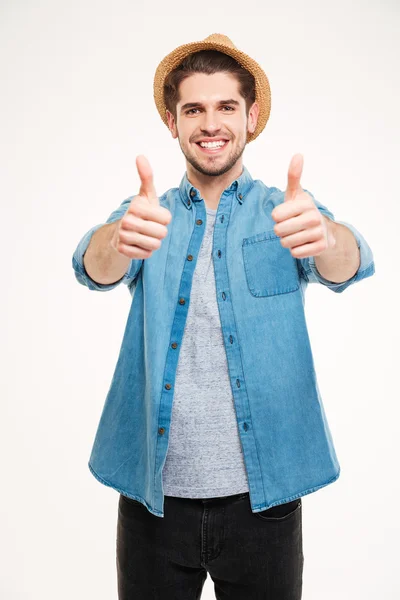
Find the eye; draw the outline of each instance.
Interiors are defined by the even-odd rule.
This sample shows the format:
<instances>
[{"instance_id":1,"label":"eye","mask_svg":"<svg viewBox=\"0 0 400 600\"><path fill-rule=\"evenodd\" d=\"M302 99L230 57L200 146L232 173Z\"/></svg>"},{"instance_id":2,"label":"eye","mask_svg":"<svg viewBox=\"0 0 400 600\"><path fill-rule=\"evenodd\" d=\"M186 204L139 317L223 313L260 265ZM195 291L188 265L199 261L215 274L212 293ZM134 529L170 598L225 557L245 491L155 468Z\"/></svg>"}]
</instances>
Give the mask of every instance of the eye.
<instances>
[{"instance_id":1,"label":"eye","mask_svg":"<svg viewBox=\"0 0 400 600\"><path fill-rule=\"evenodd\" d=\"M193 108L188 110L187 110L185 114L189 115L190 114L194 114L193 111L201 110L198 108ZM224 105L220 108L224 108L229 109L228 112L233 112L234 110L234 108L232 106Z\"/></svg>"}]
</instances>

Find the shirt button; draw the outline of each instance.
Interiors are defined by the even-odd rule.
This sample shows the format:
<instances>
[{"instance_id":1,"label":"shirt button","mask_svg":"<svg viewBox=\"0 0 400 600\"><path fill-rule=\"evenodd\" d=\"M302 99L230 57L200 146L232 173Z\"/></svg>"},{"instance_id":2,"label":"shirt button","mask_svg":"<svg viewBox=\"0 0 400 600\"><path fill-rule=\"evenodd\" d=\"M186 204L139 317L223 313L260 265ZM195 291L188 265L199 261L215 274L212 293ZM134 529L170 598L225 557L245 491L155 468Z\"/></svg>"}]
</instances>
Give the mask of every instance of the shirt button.
<instances>
[{"instance_id":1,"label":"shirt button","mask_svg":"<svg viewBox=\"0 0 400 600\"><path fill-rule=\"evenodd\" d=\"M189 207L191 204L191 200L189 199L187 204L188 204Z\"/></svg>"},{"instance_id":2,"label":"shirt button","mask_svg":"<svg viewBox=\"0 0 400 600\"><path fill-rule=\"evenodd\" d=\"M200 219L198 219L197 221L196 219L196 224L199 225L200 225L204 222Z\"/></svg>"},{"instance_id":3,"label":"shirt button","mask_svg":"<svg viewBox=\"0 0 400 600\"><path fill-rule=\"evenodd\" d=\"M191 190L190 193L190 194L192 197L196 195L196 191L195 190Z\"/></svg>"},{"instance_id":4,"label":"shirt button","mask_svg":"<svg viewBox=\"0 0 400 600\"><path fill-rule=\"evenodd\" d=\"M238 195L239 199L242 199L243 195L242 197L242 194L240 194Z\"/></svg>"},{"instance_id":5,"label":"shirt button","mask_svg":"<svg viewBox=\"0 0 400 600\"><path fill-rule=\"evenodd\" d=\"M222 298L225 300L226 297L225 292L222 292Z\"/></svg>"},{"instance_id":6,"label":"shirt button","mask_svg":"<svg viewBox=\"0 0 400 600\"><path fill-rule=\"evenodd\" d=\"M171 344L172 348L175 349L177 348L178 344L175 342Z\"/></svg>"},{"instance_id":7,"label":"shirt button","mask_svg":"<svg viewBox=\"0 0 400 600\"><path fill-rule=\"evenodd\" d=\"M161 427L159 429L159 433L162 434L164 434L165 430L165 428Z\"/></svg>"},{"instance_id":8,"label":"shirt button","mask_svg":"<svg viewBox=\"0 0 400 600\"><path fill-rule=\"evenodd\" d=\"M167 383L165 386L166 389L169 390L171 389L171 384Z\"/></svg>"},{"instance_id":9,"label":"shirt button","mask_svg":"<svg viewBox=\"0 0 400 600\"><path fill-rule=\"evenodd\" d=\"M192 261L193 260L193 256L189 254L187 257L187 260Z\"/></svg>"},{"instance_id":10,"label":"shirt button","mask_svg":"<svg viewBox=\"0 0 400 600\"><path fill-rule=\"evenodd\" d=\"M184 298L180 298L179 301L180 304L183 305L185 304L185 302Z\"/></svg>"},{"instance_id":11,"label":"shirt button","mask_svg":"<svg viewBox=\"0 0 400 600\"><path fill-rule=\"evenodd\" d=\"M218 250L218 256L220 259L221 255L221 250Z\"/></svg>"}]
</instances>

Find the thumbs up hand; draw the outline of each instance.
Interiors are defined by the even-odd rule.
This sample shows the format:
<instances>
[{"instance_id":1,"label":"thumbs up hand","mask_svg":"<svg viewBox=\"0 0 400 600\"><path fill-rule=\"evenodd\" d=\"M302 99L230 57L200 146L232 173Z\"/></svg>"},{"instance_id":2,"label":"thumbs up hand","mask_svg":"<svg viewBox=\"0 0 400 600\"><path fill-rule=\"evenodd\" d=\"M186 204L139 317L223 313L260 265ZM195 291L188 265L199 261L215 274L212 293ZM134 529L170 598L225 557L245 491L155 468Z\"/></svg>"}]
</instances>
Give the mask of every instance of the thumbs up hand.
<instances>
[{"instance_id":1,"label":"thumbs up hand","mask_svg":"<svg viewBox=\"0 0 400 600\"><path fill-rule=\"evenodd\" d=\"M300 182L303 166L303 158L302 154L295 154L291 160L288 172L288 181L284 201L273 209L271 215L275 222L274 231L280 238L282 246L289 249L292 255L297 258L302 258L312 256L317 256L329 248L335 247L336 241L329 226L330 220L322 215L311 196L302 189Z\"/></svg>"},{"instance_id":2,"label":"thumbs up hand","mask_svg":"<svg viewBox=\"0 0 400 600\"><path fill-rule=\"evenodd\" d=\"M136 158L136 164L141 182L139 194L133 198L123 218L119 221L119 225L116 229L111 243L114 249L120 253L132 259L145 259L161 246L161 240L166 237L168 231L166 225L170 222L172 217L171 213L167 208L160 206L159 199L156 193L153 180L153 173L149 162L142 154Z\"/></svg>"}]
</instances>

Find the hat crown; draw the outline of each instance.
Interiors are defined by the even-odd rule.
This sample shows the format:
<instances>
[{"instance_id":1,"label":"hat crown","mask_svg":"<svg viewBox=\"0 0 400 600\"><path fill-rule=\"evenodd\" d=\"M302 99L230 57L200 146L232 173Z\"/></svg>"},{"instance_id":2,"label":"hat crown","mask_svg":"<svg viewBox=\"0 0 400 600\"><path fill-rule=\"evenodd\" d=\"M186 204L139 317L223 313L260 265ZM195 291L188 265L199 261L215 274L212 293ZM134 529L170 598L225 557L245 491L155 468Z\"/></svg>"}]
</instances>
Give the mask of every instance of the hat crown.
<instances>
[{"instance_id":1,"label":"hat crown","mask_svg":"<svg viewBox=\"0 0 400 600\"><path fill-rule=\"evenodd\" d=\"M209 42L217 44L222 44L228 46L232 48L236 48L236 47L230 39L229 37L223 34L215 33L213 33L204 39L204 42Z\"/></svg>"}]
</instances>

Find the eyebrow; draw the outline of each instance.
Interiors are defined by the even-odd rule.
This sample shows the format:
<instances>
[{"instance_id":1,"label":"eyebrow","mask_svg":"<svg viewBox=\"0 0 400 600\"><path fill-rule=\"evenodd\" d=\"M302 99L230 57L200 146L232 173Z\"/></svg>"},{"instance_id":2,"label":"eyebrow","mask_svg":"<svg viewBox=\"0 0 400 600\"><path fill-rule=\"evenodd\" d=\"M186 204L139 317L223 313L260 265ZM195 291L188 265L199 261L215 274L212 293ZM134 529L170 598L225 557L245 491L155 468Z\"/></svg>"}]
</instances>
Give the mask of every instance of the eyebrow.
<instances>
[{"instance_id":1,"label":"eyebrow","mask_svg":"<svg viewBox=\"0 0 400 600\"><path fill-rule=\"evenodd\" d=\"M181 108L181 112L183 112L188 109L192 108L203 107L204 105L200 102L191 102L193 103L188 103L184 104ZM236 100L232 99L227 99L229 100L222 100L218 102L217 101L217 106L229 104L232 104L238 106L241 104Z\"/></svg>"}]
</instances>

